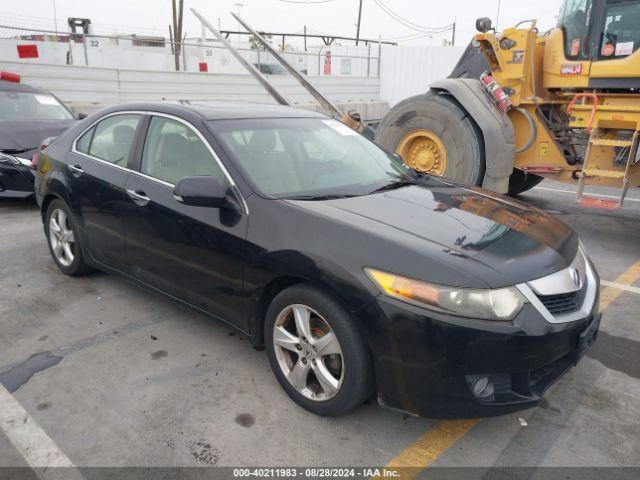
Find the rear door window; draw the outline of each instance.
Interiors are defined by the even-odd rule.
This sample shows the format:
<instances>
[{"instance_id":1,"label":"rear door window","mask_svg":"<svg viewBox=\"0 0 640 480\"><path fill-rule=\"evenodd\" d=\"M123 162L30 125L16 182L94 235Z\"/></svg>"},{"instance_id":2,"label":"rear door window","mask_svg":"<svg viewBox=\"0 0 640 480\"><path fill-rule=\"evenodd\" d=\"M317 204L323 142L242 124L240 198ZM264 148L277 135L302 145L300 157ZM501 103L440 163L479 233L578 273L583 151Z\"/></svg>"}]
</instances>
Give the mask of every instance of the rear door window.
<instances>
[{"instance_id":1,"label":"rear door window","mask_svg":"<svg viewBox=\"0 0 640 480\"><path fill-rule=\"evenodd\" d=\"M193 176L215 176L224 186L226 178L219 164L207 146L193 129L181 122L169 118L154 116L150 122L143 150L141 165L141 173L174 185L183 178Z\"/></svg>"},{"instance_id":2,"label":"rear door window","mask_svg":"<svg viewBox=\"0 0 640 480\"><path fill-rule=\"evenodd\" d=\"M136 130L142 116L138 114L120 114L108 117L101 121L94 127L94 131L88 147L88 154L99 159L121 166L127 166L129 156L131 152ZM85 145L86 141L83 135L77 145L81 143Z\"/></svg>"}]
</instances>

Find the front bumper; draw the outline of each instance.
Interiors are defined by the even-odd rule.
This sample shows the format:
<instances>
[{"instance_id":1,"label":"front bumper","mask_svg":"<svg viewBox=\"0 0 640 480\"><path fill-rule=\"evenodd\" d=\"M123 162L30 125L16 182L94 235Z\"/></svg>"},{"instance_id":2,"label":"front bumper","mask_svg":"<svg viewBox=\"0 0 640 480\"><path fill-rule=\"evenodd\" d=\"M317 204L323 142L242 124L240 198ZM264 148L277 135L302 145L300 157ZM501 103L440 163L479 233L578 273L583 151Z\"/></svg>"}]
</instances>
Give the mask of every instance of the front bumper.
<instances>
[{"instance_id":1,"label":"front bumper","mask_svg":"<svg viewBox=\"0 0 640 480\"><path fill-rule=\"evenodd\" d=\"M13 198L25 198L33 195L34 191L35 173L32 168L22 165L17 165L0 163L0 197Z\"/></svg>"},{"instance_id":2,"label":"front bumper","mask_svg":"<svg viewBox=\"0 0 640 480\"><path fill-rule=\"evenodd\" d=\"M433 313L381 295L359 313L369 321L368 337L373 351L379 398L381 404L418 415L436 418L469 418L499 415L535 406L540 401L542 393L576 363L596 339L601 314L590 313L587 317L571 322L554 324L547 322L531 304L527 304L513 322L498 322L471 320ZM491 384L490 389L482 392L483 398L474 393L475 382L485 377Z\"/></svg>"}]
</instances>

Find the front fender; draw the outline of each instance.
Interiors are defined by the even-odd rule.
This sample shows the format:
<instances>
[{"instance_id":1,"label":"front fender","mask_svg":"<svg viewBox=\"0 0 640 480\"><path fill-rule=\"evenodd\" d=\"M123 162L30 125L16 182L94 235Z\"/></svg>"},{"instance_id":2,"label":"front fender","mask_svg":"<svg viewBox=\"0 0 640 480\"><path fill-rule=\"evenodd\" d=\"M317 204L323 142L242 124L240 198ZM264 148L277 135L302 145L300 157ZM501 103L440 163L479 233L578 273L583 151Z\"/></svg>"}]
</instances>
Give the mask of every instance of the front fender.
<instances>
[{"instance_id":1,"label":"front fender","mask_svg":"<svg viewBox=\"0 0 640 480\"><path fill-rule=\"evenodd\" d=\"M482 132L484 140L486 167L485 177L482 186L498 193L508 193L509 178L513 171L515 155L515 134L512 124L507 115L501 113L486 93L480 81L475 79L461 78L451 78L434 82L430 87L434 91L445 92L453 97L460 104L476 123Z\"/></svg>"}]
</instances>

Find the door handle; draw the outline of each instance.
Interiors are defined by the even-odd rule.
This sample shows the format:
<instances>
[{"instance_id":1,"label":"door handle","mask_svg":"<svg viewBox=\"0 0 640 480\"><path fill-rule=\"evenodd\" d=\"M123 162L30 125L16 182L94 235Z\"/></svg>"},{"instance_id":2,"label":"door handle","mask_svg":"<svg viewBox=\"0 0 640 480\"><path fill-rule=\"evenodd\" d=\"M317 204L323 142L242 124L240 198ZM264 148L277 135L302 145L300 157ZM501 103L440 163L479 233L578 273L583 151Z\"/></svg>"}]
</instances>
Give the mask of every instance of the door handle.
<instances>
[{"instance_id":1,"label":"door handle","mask_svg":"<svg viewBox=\"0 0 640 480\"><path fill-rule=\"evenodd\" d=\"M69 170L75 175L74 176L78 177L84 173L84 171L80 166L76 165L68 165Z\"/></svg>"},{"instance_id":2,"label":"door handle","mask_svg":"<svg viewBox=\"0 0 640 480\"><path fill-rule=\"evenodd\" d=\"M138 191L131 190L127 190L127 192L128 196L132 199L135 204L139 206L146 206L151 200L143 191L137 190Z\"/></svg>"}]
</instances>

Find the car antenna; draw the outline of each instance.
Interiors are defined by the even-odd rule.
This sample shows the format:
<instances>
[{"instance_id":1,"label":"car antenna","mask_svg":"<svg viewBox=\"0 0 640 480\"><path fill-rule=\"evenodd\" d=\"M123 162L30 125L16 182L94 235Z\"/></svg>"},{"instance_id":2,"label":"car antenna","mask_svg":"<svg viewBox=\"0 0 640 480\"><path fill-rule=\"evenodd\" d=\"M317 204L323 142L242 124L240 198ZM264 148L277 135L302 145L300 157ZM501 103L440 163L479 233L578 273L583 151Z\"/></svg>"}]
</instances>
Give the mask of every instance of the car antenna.
<instances>
[{"instance_id":1,"label":"car antenna","mask_svg":"<svg viewBox=\"0 0 640 480\"><path fill-rule=\"evenodd\" d=\"M359 113L355 111L350 111L346 114L340 110L337 106L321 93L276 50L269 42L238 15L232 12L231 15L257 40L261 43L264 47L320 104L329 114L343 123L355 130L363 134L369 138L373 138L374 134L373 130L362 120Z\"/></svg>"},{"instance_id":2,"label":"car antenna","mask_svg":"<svg viewBox=\"0 0 640 480\"><path fill-rule=\"evenodd\" d=\"M279 104L283 105L292 106L292 103L283 96L266 78L262 73L246 60L244 58L236 48L232 46L222 34L195 9L191 7L191 10L204 26L210 30L213 34L234 56L249 72L268 92Z\"/></svg>"}]
</instances>

